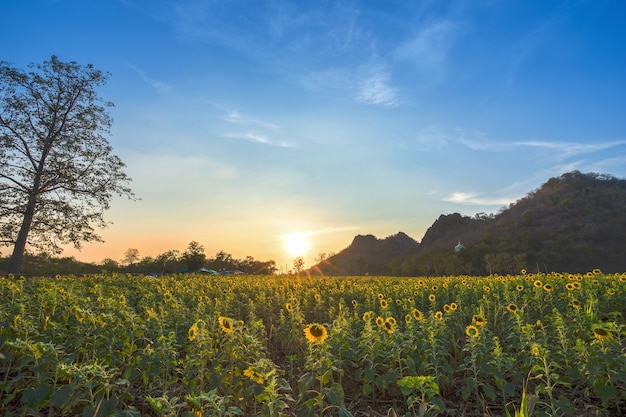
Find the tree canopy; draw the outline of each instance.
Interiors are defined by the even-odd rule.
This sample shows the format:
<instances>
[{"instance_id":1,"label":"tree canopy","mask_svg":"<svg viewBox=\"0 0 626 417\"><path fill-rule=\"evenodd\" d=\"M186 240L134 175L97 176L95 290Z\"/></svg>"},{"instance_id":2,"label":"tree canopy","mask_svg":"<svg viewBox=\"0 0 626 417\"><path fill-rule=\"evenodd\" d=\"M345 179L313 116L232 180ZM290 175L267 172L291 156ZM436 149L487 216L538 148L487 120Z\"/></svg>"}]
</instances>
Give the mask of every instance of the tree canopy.
<instances>
[{"instance_id":1,"label":"tree canopy","mask_svg":"<svg viewBox=\"0 0 626 417\"><path fill-rule=\"evenodd\" d=\"M130 179L124 172L125 165L120 158L112 153L112 149L106 137L110 132L112 120L105 108L113 104L102 101L94 89L105 84L109 75L89 65L80 65L75 62L61 62L55 55L41 64L30 64L28 72L0 61L0 244L14 247L8 269L10 273L19 273L26 246L54 253L60 253L60 245L71 244L80 249L82 242L102 241L95 228L107 227L103 215L115 195L134 197L129 185Z\"/></svg>"}]
</instances>

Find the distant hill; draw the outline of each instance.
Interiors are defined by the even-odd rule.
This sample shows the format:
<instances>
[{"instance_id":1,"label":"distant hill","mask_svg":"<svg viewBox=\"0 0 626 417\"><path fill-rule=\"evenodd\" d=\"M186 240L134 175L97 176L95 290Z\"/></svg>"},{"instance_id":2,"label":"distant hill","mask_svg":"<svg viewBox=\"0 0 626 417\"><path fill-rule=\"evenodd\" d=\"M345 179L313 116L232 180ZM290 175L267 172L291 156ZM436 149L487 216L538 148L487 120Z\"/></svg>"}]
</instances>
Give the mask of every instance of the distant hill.
<instances>
[{"instance_id":1,"label":"distant hill","mask_svg":"<svg viewBox=\"0 0 626 417\"><path fill-rule=\"evenodd\" d=\"M523 269L546 272L556 271L583 272L598 268L606 272L626 272L626 181L609 175L574 171L550 179L539 188L494 215L480 213L471 218L457 213L441 215L426 232L420 244L402 232L381 240L369 235L356 237L350 246L310 270L314 273L357 275L368 273L386 275L426 275L516 273ZM455 252L455 247L460 241L464 248Z\"/></svg>"},{"instance_id":2,"label":"distant hill","mask_svg":"<svg viewBox=\"0 0 626 417\"><path fill-rule=\"evenodd\" d=\"M349 246L338 254L331 256L323 262L310 269L310 273L316 275L322 274L327 275L357 275L370 274L372 275L383 274L389 270L388 266L391 261L418 248L419 244L413 239L404 233L400 232L394 235L382 239L378 239L372 235L357 235Z\"/></svg>"}]
</instances>

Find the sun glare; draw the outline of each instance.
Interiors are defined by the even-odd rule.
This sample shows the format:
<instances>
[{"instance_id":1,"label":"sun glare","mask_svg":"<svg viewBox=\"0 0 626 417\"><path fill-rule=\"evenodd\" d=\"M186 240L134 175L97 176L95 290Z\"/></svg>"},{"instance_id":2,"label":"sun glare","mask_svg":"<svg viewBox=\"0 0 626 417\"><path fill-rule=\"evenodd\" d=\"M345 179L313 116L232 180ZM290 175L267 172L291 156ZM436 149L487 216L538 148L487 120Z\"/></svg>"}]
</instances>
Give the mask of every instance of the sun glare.
<instances>
[{"instance_id":1,"label":"sun glare","mask_svg":"<svg viewBox=\"0 0 626 417\"><path fill-rule=\"evenodd\" d=\"M301 233L293 233L284 236L284 240L285 248L290 255L296 257L305 255L308 249L309 245L308 239L306 235Z\"/></svg>"}]
</instances>

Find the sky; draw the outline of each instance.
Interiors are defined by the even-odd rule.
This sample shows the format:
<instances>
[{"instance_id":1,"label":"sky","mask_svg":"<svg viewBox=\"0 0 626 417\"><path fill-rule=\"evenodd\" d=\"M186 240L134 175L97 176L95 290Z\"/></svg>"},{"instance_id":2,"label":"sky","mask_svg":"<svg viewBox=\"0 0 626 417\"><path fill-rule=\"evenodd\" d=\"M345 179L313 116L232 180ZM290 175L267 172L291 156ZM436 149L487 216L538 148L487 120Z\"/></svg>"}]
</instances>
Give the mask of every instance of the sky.
<instances>
[{"instance_id":1,"label":"sky","mask_svg":"<svg viewBox=\"0 0 626 417\"><path fill-rule=\"evenodd\" d=\"M125 164L137 202L115 197L104 219L112 223L100 233L106 243L85 244L80 252L68 247L62 255L94 263L109 258L120 260L127 249L136 248L142 258L174 249L184 251L192 240L200 243L209 257L223 250L238 259L274 260L281 270L292 269L294 257L302 256L308 268L321 253L339 253L359 234L372 234L381 238L403 231L418 241L441 214L496 213L554 177L574 170L626 177L626 13L625 1L375 0L257 1L233 0L4 0L0 8L0 59L21 68L56 56L61 60L89 64L111 74L106 86L97 89L100 97L115 104L109 111L114 120L108 140Z\"/></svg>"}]
</instances>

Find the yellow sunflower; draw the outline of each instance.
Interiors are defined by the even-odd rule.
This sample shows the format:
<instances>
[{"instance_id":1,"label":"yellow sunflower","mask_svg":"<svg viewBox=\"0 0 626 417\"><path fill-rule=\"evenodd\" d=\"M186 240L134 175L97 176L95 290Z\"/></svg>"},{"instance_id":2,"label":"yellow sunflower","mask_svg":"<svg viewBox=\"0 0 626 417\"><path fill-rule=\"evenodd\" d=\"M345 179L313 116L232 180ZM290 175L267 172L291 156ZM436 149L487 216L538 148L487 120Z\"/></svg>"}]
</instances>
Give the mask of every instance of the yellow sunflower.
<instances>
[{"instance_id":1,"label":"yellow sunflower","mask_svg":"<svg viewBox=\"0 0 626 417\"><path fill-rule=\"evenodd\" d=\"M538 344L537 343L533 343L531 346L531 354L536 357L539 357L541 354L540 348Z\"/></svg>"},{"instance_id":2,"label":"yellow sunflower","mask_svg":"<svg viewBox=\"0 0 626 417\"><path fill-rule=\"evenodd\" d=\"M364 321L368 321L372 318L373 314L373 312L372 311L368 311L364 313L362 318Z\"/></svg>"},{"instance_id":3,"label":"yellow sunflower","mask_svg":"<svg viewBox=\"0 0 626 417\"><path fill-rule=\"evenodd\" d=\"M382 317L378 316L376 319L376 324L380 327L382 327L383 326L385 321Z\"/></svg>"},{"instance_id":4,"label":"yellow sunflower","mask_svg":"<svg viewBox=\"0 0 626 417\"><path fill-rule=\"evenodd\" d=\"M467 336L474 338L479 336L479 331L477 327L473 325L468 325L466 328L465 332Z\"/></svg>"},{"instance_id":5,"label":"yellow sunflower","mask_svg":"<svg viewBox=\"0 0 626 417\"><path fill-rule=\"evenodd\" d=\"M290 303L286 303L285 308L287 311L288 312L292 312L293 310L293 305Z\"/></svg>"},{"instance_id":6,"label":"yellow sunflower","mask_svg":"<svg viewBox=\"0 0 626 417\"><path fill-rule=\"evenodd\" d=\"M550 292L554 290L553 286L549 284L545 284L544 286L543 284L543 288L546 292Z\"/></svg>"},{"instance_id":7,"label":"yellow sunflower","mask_svg":"<svg viewBox=\"0 0 626 417\"><path fill-rule=\"evenodd\" d=\"M250 367L244 371L244 376L248 377L251 380L259 384L263 384L264 382L264 375Z\"/></svg>"},{"instance_id":8,"label":"yellow sunflower","mask_svg":"<svg viewBox=\"0 0 626 417\"><path fill-rule=\"evenodd\" d=\"M353 299L351 302L354 308L355 306L355 309L358 305L358 302L357 301Z\"/></svg>"},{"instance_id":9,"label":"yellow sunflower","mask_svg":"<svg viewBox=\"0 0 626 417\"><path fill-rule=\"evenodd\" d=\"M486 324L487 323L486 319L480 316L476 315L472 317L472 323L477 326L481 326Z\"/></svg>"},{"instance_id":10,"label":"yellow sunflower","mask_svg":"<svg viewBox=\"0 0 626 417\"><path fill-rule=\"evenodd\" d=\"M233 326L233 321L231 318L223 317L222 316L218 318L218 322L222 330L226 333L232 333L234 329Z\"/></svg>"},{"instance_id":11,"label":"yellow sunflower","mask_svg":"<svg viewBox=\"0 0 626 417\"><path fill-rule=\"evenodd\" d=\"M393 334L395 326L394 323L393 323L387 319L384 323L383 326L385 330L388 334Z\"/></svg>"},{"instance_id":12,"label":"yellow sunflower","mask_svg":"<svg viewBox=\"0 0 626 417\"><path fill-rule=\"evenodd\" d=\"M405 317L405 322L407 325L411 323L412 319L412 315L410 314L406 314Z\"/></svg>"},{"instance_id":13,"label":"yellow sunflower","mask_svg":"<svg viewBox=\"0 0 626 417\"><path fill-rule=\"evenodd\" d=\"M423 314L420 310L416 309L413 309L412 312L413 316L417 321L421 321L423 318Z\"/></svg>"},{"instance_id":14,"label":"yellow sunflower","mask_svg":"<svg viewBox=\"0 0 626 417\"><path fill-rule=\"evenodd\" d=\"M507 309L509 312L517 314L516 313L518 312L518 308L514 303L510 303L509 305L508 303Z\"/></svg>"},{"instance_id":15,"label":"yellow sunflower","mask_svg":"<svg viewBox=\"0 0 626 417\"><path fill-rule=\"evenodd\" d=\"M540 280L535 280L533 284L536 288L542 288L543 284Z\"/></svg>"},{"instance_id":16,"label":"yellow sunflower","mask_svg":"<svg viewBox=\"0 0 626 417\"><path fill-rule=\"evenodd\" d=\"M609 340L613 337L612 336L610 332L605 329L600 327L597 327L593 329L593 333L595 338L602 341Z\"/></svg>"},{"instance_id":17,"label":"yellow sunflower","mask_svg":"<svg viewBox=\"0 0 626 417\"><path fill-rule=\"evenodd\" d=\"M328 333L326 328L322 324L314 323L305 327L304 332L306 338L309 342L314 343L323 344L328 337Z\"/></svg>"},{"instance_id":18,"label":"yellow sunflower","mask_svg":"<svg viewBox=\"0 0 626 417\"><path fill-rule=\"evenodd\" d=\"M193 341L196 338L199 331L199 328L196 322L189 328L188 333L188 337L189 341Z\"/></svg>"},{"instance_id":19,"label":"yellow sunflower","mask_svg":"<svg viewBox=\"0 0 626 417\"><path fill-rule=\"evenodd\" d=\"M438 320L442 320L443 318L443 313L441 311L437 311L435 314L435 318Z\"/></svg>"},{"instance_id":20,"label":"yellow sunflower","mask_svg":"<svg viewBox=\"0 0 626 417\"><path fill-rule=\"evenodd\" d=\"M457 303L453 302L451 303L450 304L450 309L453 311L457 310L458 306Z\"/></svg>"},{"instance_id":21,"label":"yellow sunflower","mask_svg":"<svg viewBox=\"0 0 626 417\"><path fill-rule=\"evenodd\" d=\"M430 294L429 297L429 301L434 302L436 300L436 296L434 294Z\"/></svg>"},{"instance_id":22,"label":"yellow sunflower","mask_svg":"<svg viewBox=\"0 0 626 417\"><path fill-rule=\"evenodd\" d=\"M380 305L382 309L386 309L388 306L388 304L386 300L384 299L380 299Z\"/></svg>"},{"instance_id":23,"label":"yellow sunflower","mask_svg":"<svg viewBox=\"0 0 626 417\"><path fill-rule=\"evenodd\" d=\"M577 300L573 300L572 303L572 307L576 309L580 309L581 307L581 305L579 301Z\"/></svg>"},{"instance_id":24,"label":"yellow sunflower","mask_svg":"<svg viewBox=\"0 0 626 417\"><path fill-rule=\"evenodd\" d=\"M521 285L517 285L516 288L516 290L521 292L522 290L523 292L524 287Z\"/></svg>"}]
</instances>

